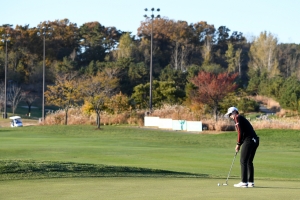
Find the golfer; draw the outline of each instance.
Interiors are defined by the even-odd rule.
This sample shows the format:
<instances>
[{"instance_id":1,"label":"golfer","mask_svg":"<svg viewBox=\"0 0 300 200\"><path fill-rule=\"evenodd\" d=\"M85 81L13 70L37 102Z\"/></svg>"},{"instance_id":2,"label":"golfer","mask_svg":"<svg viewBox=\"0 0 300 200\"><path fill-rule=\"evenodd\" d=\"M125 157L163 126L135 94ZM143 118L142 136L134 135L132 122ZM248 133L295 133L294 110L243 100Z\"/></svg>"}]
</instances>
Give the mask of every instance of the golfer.
<instances>
[{"instance_id":1,"label":"golfer","mask_svg":"<svg viewBox=\"0 0 300 200\"><path fill-rule=\"evenodd\" d=\"M253 162L255 155L257 149L259 145L259 138L248 120L239 114L238 109L235 107L230 107L225 115L225 116L229 116L230 118L234 120L236 129L238 134L237 137L237 144L234 151L239 152L239 151L242 145L241 155L240 157L241 173L241 182L237 184L234 184L234 187L254 187L254 169Z\"/></svg>"}]
</instances>

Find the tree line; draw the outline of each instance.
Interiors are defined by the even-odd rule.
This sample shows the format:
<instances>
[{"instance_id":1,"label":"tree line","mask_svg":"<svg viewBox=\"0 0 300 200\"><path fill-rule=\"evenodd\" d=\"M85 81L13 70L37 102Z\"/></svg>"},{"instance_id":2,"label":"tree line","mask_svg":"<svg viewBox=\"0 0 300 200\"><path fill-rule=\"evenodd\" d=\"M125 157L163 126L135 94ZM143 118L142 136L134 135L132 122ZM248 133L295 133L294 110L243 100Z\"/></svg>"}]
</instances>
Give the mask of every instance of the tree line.
<instances>
[{"instance_id":1,"label":"tree line","mask_svg":"<svg viewBox=\"0 0 300 200\"><path fill-rule=\"evenodd\" d=\"M89 86L94 90L98 87L102 88L101 93L105 89L100 86L95 87L84 83L87 79L92 83L95 78L102 83L114 80L112 86L104 96L110 97L106 100L102 99L102 106L107 105L114 95L120 95L127 100L127 107L142 109L148 108L149 96L149 70L151 51L150 47L152 22L153 26L153 107L158 107L164 103L177 104L184 103L192 107L196 104L200 105L216 115L226 107L235 102L227 102L226 98L234 91L237 104L242 102L245 111L257 108L246 95L260 94L273 97L279 101L283 107L299 112L300 98L299 84L300 76L299 60L300 50L300 44L279 44L277 38L271 33L263 32L251 41L247 41L241 32L231 30L225 26L216 27L204 21L189 24L185 21L176 21L165 18L147 19L141 23L137 30L137 35L122 31L114 27L106 27L98 22L87 22L79 27L67 19L51 21L45 21L32 28L27 25L18 25L14 27L7 25L2 25L0 29L0 35L9 33L8 54L8 80L15 82L32 98L32 93L41 94L42 89L43 47L43 38L40 34L43 27L52 27L51 35L45 35L45 55L47 92L52 94L47 97L48 104L56 103L50 97L55 91L54 87L76 80L70 84L76 86L78 91L87 92ZM217 91L216 83L220 87L226 83L228 91L219 98L210 98L214 103L207 100L202 94L207 94L202 87L208 87L212 90ZM5 45L2 41L0 48L0 80L4 80L5 52ZM202 84L207 76L214 80L223 78L224 82L217 81L210 83ZM89 94L77 97L83 105L84 100L83 96L89 97L93 96L91 90ZM81 85L87 85L84 90ZM235 87L228 87L228 85L235 85ZM108 105L104 109L109 109Z\"/></svg>"}]
</instances>

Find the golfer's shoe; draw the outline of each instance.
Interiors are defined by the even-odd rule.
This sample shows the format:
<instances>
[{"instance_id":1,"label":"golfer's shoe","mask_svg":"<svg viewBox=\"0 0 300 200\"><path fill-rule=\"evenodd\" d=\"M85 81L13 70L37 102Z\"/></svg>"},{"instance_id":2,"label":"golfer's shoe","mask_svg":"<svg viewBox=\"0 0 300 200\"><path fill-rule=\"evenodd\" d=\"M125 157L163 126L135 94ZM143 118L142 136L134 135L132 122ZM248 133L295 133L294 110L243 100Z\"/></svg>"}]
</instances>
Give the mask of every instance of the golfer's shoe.
<instances>
[{"instance_id":1,"label":"golfer's shoe","mask_svg":"<svg viewBox=\"0 0 300 200\"><path fill-rule=\"evenodd\" d=\"M240 187L247 188L248 187L248 183L241 182L237 184L234 184L234 187Z\"/></svg>"},{"instance_id":2,"label":"golfer's shoe","mask_svg":"<svg viewBox=\"0 0 300 200\"><path fill-rule=\"evenodd\" d=\"M254 182L248 182L248 187L254 187Z\"/></svg>"}]
</instances>

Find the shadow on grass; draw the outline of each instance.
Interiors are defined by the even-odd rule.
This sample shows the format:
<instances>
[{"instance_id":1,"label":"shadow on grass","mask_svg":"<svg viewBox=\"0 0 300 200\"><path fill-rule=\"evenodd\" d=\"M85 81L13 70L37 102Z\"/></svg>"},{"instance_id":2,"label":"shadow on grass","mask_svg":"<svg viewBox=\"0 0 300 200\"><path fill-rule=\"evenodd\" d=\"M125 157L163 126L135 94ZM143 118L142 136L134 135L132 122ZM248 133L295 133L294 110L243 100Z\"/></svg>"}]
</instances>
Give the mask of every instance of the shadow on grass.
<instances>
[{"instance_id":1,"label":"shadow on grass","mask_svg":"<svg viewBox=\"0 0 300 200\"><path fill-rule=\"evenodd\" d=\"M65 162L39 161L25 160L2 160L0 163L0 180L28 179L56 178L77 177L161 177L188 178L207 178L210 176L206 174L199 174L180 172L164 170L156 169L134 167L120 166L116 166L100 165L88 164Z\"/></svg>"}]
</instances>

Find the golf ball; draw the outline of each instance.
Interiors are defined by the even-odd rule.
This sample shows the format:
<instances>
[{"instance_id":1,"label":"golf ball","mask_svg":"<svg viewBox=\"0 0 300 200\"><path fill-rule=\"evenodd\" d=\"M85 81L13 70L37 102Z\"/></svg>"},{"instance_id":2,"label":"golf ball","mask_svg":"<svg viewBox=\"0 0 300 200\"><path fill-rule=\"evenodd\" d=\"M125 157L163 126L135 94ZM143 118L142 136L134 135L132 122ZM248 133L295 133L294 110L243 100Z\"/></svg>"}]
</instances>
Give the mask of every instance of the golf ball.
<instances>
[{"instance_id":1,"label":"golf ball","mask_svg":"<svg viewBox=\"0 0 300 200\"><path fill-rule=\"evenodd\" d=\"M220 183L218 183L218 186L220 186Z\"/></svg>"}]
</instances>

